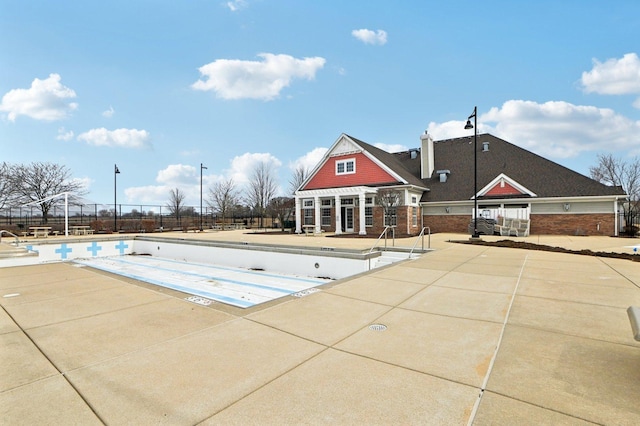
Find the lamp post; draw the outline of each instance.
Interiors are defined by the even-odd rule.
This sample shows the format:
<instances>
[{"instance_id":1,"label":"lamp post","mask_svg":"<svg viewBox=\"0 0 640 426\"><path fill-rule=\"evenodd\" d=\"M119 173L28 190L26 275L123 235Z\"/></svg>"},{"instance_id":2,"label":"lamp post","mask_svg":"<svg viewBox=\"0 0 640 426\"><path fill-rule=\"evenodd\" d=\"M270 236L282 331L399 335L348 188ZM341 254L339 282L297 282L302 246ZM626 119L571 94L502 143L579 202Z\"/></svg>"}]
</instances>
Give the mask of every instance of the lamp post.
<instances>
[{"instance_id":1,"label":"lamp post","mask_svg":"<svg viewBox=\"0 0 640 426\"><path fill-rule=\"evenodd\" d=\"M477 132L477 106L475 106L472 114L468 118L467 122L464 129L474 129L474 200L473 223L473 231L472 238L477 238L479 237L477 225ZM474 118L474 124L471 123L471 118Z\"/></svg>"},{"instance_id":2,"label":"lamp post","mask_svg":"<svg viewBox=\"0 0 640 426\"><path fill-rule=\"evenodd\" d=\"M202 216L202 207L203 201L202 203L203 197L202 193L203 189L203 184L202 186L203 178L203 169L207 169L201 162L200 165L200 229L201 233L203 231Z\"/></svg>"},{"instance_id":3,"label":"lamp post","mask_svg":"<svg viewBox=\"0 0 640 426\"><path fill-rule=\"evenodd\" d=\"M121 174L118 168L114 163L114 232L118 231L117 230L117 174Z\"/></svg>"}]
</instances>

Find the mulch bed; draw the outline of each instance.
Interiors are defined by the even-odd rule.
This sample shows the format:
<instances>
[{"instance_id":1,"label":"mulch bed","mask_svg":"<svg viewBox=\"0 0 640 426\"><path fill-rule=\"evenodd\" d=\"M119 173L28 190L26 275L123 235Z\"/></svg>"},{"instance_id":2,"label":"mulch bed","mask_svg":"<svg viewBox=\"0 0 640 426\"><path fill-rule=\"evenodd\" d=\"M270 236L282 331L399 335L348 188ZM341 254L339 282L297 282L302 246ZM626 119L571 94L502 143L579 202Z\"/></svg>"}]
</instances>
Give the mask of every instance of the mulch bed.
<instances>
[{"instance_id":1,"label":"mulch bed","mask_svg":"<svg viewBox=\"0 0 640 426\"><path fill-rule=\"evenodd\" d=\"M536 244L528 242L508 240L502 240L494 242L485 241L481 240L470 240L450 241L455 243L486 246L497 247L515 248L522 249L544 251L562 253L574 254L601 257L610 258L623 259L640 262L640 254L633 254L609 252L596 252L587 249L579 250L573 250L560 247L555 247Z\"/></svg>"}]
</instances>

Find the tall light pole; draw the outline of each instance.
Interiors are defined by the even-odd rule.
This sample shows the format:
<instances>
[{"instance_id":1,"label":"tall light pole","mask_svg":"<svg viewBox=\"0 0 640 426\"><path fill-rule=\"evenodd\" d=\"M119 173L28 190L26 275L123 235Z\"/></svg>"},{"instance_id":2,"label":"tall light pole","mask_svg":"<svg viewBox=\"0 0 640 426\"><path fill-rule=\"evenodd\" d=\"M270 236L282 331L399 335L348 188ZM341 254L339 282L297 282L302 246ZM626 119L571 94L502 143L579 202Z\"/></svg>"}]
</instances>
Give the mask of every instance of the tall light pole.
<instances>
[{"instance_id":1,"label":"tall light pole","mask_svg":"<svg viewBox=\"0 0 640 426\"><path fill-rule=\"evenodd\" d=\"M114 164L114 232L117 232L117 174L121 174L116 164Z\"/></svg>"},{"instance_id":2,"label":"tall light pole","mask_svg":"<svg viewBox=\"0 0 640 426\"><path fill-rule=\"evenodd\" d=\"M468 118L467 122L464 128L468 130L474 128L474 200L473 223L473 231L472 238L477 238L479 237L477 225L477 159L477 106L475 106L472 114ZM474 124L471 124L471 118L474 118Z\"/></svg>"},{"instance_id":3,"label":"tall light pole","mask_svg":"<svg viewBox=\"0 0 640 426\"><path fill-rule=\"evenodd\" d=\"M202 216L203 193L203 169L207 169L201 162L200 165L200 229L201 233L203 231Z\"/></svg>"}]
</instances>

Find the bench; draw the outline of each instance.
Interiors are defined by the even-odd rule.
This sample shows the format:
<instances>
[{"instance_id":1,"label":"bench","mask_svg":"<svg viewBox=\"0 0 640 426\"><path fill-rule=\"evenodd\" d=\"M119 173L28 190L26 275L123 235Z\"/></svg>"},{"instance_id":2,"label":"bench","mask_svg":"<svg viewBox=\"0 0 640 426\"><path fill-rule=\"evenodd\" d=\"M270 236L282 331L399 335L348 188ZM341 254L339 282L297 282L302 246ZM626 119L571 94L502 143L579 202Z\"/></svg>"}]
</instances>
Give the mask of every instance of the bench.
<instances>
[{"instance_id":1,"label":"bench","mask_svg":"<svg viewBox=\"0 0 640 426\"><path fill-rule=\"evenodd\" d=\"M513 235L517 237L525 237L529 235L529 229L530 221L527 219L521 219L503 218L502 224L498 224L494 225L494 232L498 233L502 236L509 236Z\"/></svg>"},{"instance_id":2,"label":"bench","mask_svg":"<svg viewBox=\"0 0 640 426\"><path fill-rule=\"evenodd\" d=\"M303 230L306 236L311 235L309 234L315 235L315 225L303 225Z\"/></svg>"},{"instance_id":3,"label":"bench","mask_svg":"<svg viewBox=\"0 0 640 426\"><path fill-rule=\"evenodd\" d=\"M631 326L634 338L636 341L640 341L640 307L633 306L629 306L627 312Z\"/></svg>"}]
</instances>

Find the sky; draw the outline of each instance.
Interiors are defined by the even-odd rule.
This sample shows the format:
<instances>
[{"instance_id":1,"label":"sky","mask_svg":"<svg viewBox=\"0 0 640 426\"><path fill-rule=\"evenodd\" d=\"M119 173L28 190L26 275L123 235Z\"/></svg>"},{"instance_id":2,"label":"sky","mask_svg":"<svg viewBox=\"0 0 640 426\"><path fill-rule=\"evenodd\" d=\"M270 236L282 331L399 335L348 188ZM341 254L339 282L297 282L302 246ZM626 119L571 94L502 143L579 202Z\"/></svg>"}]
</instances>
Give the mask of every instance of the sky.
<instances>
[{"instance_id":1,"label":"sky","mask_svg":"<svg viewBox=\"0 0 640 426\"><path fill-rule=\"evenodd\" d=\"M473 135L463 126L477 105L478 133L490 133L587 176L601 153L624 159L640 155L640 1L558 0L519 1L343 0L109 0L0 0L0 161L23 164L42 160L63 165L84 185L87 201L106 204L114 202L136 205L167 205L171 189L181 188L189 205L199 206L201 171L204 199L215 183L232 178L239 189L246 186L257 163L270 163L279 184L279 195L291 195L289 182L296 166L312 169L343 132L393 153L420 146L420 135L428 131L435 140Z\"/></svg>"}]
</instances>

